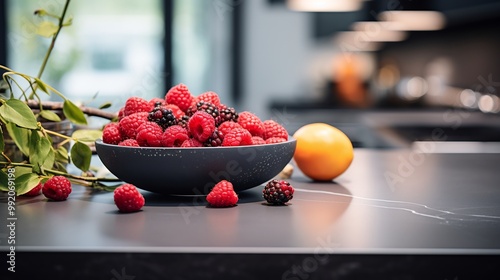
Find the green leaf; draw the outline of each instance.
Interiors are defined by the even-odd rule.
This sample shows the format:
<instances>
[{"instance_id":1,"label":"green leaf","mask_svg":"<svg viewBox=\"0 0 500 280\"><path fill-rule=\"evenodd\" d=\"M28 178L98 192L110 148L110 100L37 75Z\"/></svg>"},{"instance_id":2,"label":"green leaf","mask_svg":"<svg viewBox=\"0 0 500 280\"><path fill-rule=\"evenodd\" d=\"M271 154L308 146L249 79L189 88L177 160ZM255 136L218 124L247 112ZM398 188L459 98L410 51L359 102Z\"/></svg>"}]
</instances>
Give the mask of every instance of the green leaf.
<instances>
[{"instance_id":1,"label":"green leaf","mask_svg":"<svg viewBox=\"0 0 500 280\"><path fill-rule=\"evenodd\" d=\"M50 95L50 91L48 90L46 85L43 81L38 78L34 78L36 83L41 90L49 95Z\"/></svg>"},{"instance_id":2,"label":"green leaf","mask_svg":"<svg viewBox=\"0 0 500 280\"><path fill-rule=\"evenodd\" d=\"M66 117L72 122L76 124L85 125L87 125L87 120L84 114L79 107L75 105L75 104L68 100L65 100L63 104L63 112Z\"/></svg>"},{"instance_id":3,"label":"green leaf","mask_svg":"<svg viewBox=\"0 0 500 280\"><path fill-rule=\"evenodd\" d=\"M37 129L37 122L35 116L30 108L23 102L19 100L15 99L8 99L0 108L0 114L2 118L9 122L17 124L19 126L31 129Z\"/></svg>"},{"instance_id":4,"label":"green leaf","mask_svg":"<svg viewBox=\"0 0 500 280\"><path fill-rule=\"evenodd\" d=\"M8 132L10 137L11 137L16 145L19 149L25 156L29 156L29 141L31 133L31 130L24 128L19 127L17 126L13 123L7 123L6 126Z\"/></svg>"},{"instance_id":5,"label":"green leaf","mask_svg":"<svg viewBox=\"0 0 500 280\"><path fill-rule=\"evenodd\" d=\"M89 169L92 153L90 148L85 144L77 141L72 147L71 152L71 159L74 165L78 168L83 171L87 171Z\"/></svg>"},{"instance_id":6,"label":"green leaf","mask_svg":"<svg viewBox=\"0 0 500 280\"><path fill-rule=\"evenodd\" d=\"M42 166L43 169L52 169L53 166L55 162L55 156L56 152L51 146L50 149L48 153L44 163ZM42 171L43 173L43 170Z\"/></svg>"},{"instance_id":7,"label":"green leaf","mask_svg":"<svg viewBox=\"0 0 500 280\"><path fill-rule=\"evenodd\" d=\"M3 151L4 151L5 145L4 140L3 131L0 126L0 150Z\"/></svg>"},{"instance_id":8,"label":"green leaf","mask_svg":"<svg viewBox=\"0 0 500 280\"><path fill-rule=\"evenodd\" d=\"M22 175L18 177L16 177L15 181L16 193L18 196L28 192L41 182L41 178L36 174L32 173L28 173Z\"/></svg>"},{"instance_id":9,"label":"green leaf","mask_svg":"<svg viewBox=\"0 0 500 280\"><path fill-rule=\"evenodd\" d=\"M37 132L32 132L30 140L30 152L29 157L30 163L34 164L34 172L40 173L39 167L43 165L47 157L51 147L51 143L49 139L45 137L41 137Z\"/></svg>"},{"instance_id":10,"label":"green leaf","mask_svg":"<svg viewBox=\"0 0 500 280\"><path fill-rule=\"evenodd\" d=\"M0 170L0 191L9 191L8 186L8 177L7 173L6 173L2 170Z\"/></svg>"},{"instance_id":11,"label":"green leaf","mask_svg":"<svg viewBox=\"0 0 500 280\"><path fill-rule=\"evenodd\" d=\"M93 143L98 139L102 138L102 132L101 130L97 130L81 129L82 130L77 130L72 134L72 138L73 138L78 141L86 143Z\"/></svg>"},{"instance_id":12,"label":"green leaf","mask_svg":"<svg viewBox=\"0 0 500 280\"><path fill-rule=\"evenodd\" d=\"M99 106L99 109L104 109L108 108L112 106L112 103L111 102L107 102Z\"/></svg>"},{"instance_id":13,"label":"green leaf","mask_svg":"<svg viewBox=\"0 0 500 280\"><path fill-rule=\"evenodd\" d=\"M57 32L58 28L58 26L53 23L49 21L44 21L42 22L41 22L37 29L37 34L41 35L41 36L50 38L51 37Z\"/></svg>"},{"instance_id":14,"label":"green leaf","mask_svg":"<svg viewBox=\"0 0 500 280\"><path fill-rule=\"evenodd\" d=\"M40 116L50 121L58 122L61 121L60 117L55 113L53 111L47 110L43 110L40 112Z\"/></svg>"},{"instance_id":15,"label":"green leaf","mask_svg":"<svg viewBox=\"0 0 500 280\"><path fill-rule=\"evenodd\" d=\"M61 146L56 150L55 155L55 160L58 162L65 163L69 163L69 157L67 149L63 146Z\"/></svg>"},{"instance_id":16,"label":"green leaf","mask_svg":"<svg viewBox=\"0 0 500 280\"><path fill-rule=\"evenodd\" d=\"M56 162L55 165L55 170L62 171L60 172L68 173L66 169L66 166L59 162Z\"/></svg>"}]
</instances>

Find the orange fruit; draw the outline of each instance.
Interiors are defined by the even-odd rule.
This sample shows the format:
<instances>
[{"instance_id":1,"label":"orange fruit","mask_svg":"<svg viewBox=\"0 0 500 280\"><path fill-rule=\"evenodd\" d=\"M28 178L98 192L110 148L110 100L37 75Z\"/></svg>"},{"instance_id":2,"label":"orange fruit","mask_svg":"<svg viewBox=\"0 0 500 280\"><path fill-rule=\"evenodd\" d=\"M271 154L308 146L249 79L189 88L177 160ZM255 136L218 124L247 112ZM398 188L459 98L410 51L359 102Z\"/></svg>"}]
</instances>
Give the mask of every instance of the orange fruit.
<instances>
[{"instance_id":1,"label":"orange fruit","mask_svg":"<svg viewBox=\"0 0 500 280\"><path fill-rule=\"evenodd\" d=\"M303 126L296 131L293 136L297 142L294 158L298 168L307 176L314 180L323 181L329 181L335 178L347 170L351 163L354 155L352 143L348 137L340 130L330 125L323 123L311 123Z\"/></svg>"}]
</instances>

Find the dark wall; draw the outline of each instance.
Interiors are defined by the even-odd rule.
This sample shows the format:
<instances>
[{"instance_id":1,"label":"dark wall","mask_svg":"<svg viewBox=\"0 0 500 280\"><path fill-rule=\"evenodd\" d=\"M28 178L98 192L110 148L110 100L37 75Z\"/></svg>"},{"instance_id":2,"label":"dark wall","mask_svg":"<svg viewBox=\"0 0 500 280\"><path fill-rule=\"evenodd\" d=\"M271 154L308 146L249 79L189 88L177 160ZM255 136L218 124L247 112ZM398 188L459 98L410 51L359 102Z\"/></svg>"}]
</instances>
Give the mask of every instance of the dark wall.
<instances>
[{"instance_id":1,"label":"dark wall","mask_svg":"<svg viewBox=\"0 0 500 280\"><path fill-rule=\"evenodd\" d=\"M377 54L380 63L392 62L398 66L402 76L425 76L428 71L429 64L434 61L449 61L451 68L451 78L449 82L451 86L474 88L482 82L480 77L487 78L491 75L493 81L500 81L500 16L493 18L460 24L456 23L452 26L440 31L429 31L411 32L409 38L402 42L386 44L385 48Z\"/></svg>"}]
</instances>

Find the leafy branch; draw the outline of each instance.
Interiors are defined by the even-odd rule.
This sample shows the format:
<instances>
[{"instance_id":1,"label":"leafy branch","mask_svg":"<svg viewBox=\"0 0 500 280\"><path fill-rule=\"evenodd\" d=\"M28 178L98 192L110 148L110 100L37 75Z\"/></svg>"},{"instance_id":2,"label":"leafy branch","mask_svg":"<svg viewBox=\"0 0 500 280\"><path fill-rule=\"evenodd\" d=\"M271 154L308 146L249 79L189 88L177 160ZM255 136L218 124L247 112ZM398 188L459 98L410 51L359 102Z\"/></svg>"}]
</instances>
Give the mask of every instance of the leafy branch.
<instances>
[{"instance_id":1,"label":"leafy branch","mask_svg":"<svg viewBox=\"0 0 500 280\"><path fill-rule=\"evenodd\" d=\"M66 0L61 16L55 15L42 10L35 11L35 15L57 20L57 25L48 20L40 23L37 31L39 35L51 38L51 43L44 57L43 61L36 77L17 71L0 64L0 69L4 71L2 78L3 85L0 89L6 92L0 94L0 158L0 190L5 190L8 179L6 172L6 168L15 167L16 176L15 183L17 195L24 194L40 183L55 175L61 175L66 177L74 183L100 190L111 190L115 187L103 184L107 182L119 182L114 178L101 178L93 176L89 170L92 154L89 144L102 137L102 130L76 130L70 136L48 128L48 122L41 121L59 122L64 118L76 125L87 125L87 116L97 116L112 120L116 118L116 114L89 107L79 107L53 87L41 80L43 74L50 57L58 36L63 28L71 25L72 19L64 21L71 0ZM54 94L61 98L62 102L41 101L40 91L48 95ZM16 149L22 154L21 159L15 158L6 144L7 139L15 144ZM74 164L84 175L69 174L66 168L66 164ZM27 87L23 88L23 83L28 83ZM16 99L16 92L20 93Z\"/></svg>"}]
</instances>

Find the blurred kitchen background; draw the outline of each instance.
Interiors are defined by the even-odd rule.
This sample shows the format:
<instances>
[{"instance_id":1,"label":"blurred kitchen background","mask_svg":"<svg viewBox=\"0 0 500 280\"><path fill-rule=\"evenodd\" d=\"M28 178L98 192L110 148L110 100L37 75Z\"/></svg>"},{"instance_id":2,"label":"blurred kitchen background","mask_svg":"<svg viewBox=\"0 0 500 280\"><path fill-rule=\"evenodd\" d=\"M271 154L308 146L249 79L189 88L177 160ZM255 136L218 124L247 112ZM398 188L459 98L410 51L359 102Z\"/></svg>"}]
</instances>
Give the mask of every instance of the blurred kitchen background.
<instances>
[{"instance_id":1,"label":"blurred kitchen background","mask_svg":"<svg viewBox=\"0 0 500 280\"><path fill-rule=\"evenodd\" d=\"M319 121L332 123L348 134L356 147L393 147L417 140L442 140L500 142L500 1L490 0L179 0L106 0L72 0L68 14L73 18L73 25L62 31L43 78L77 102L93 106L112 101L114 111L130 96L163 97L168 88L179 83L187 84L194 95L210 90L217 92L225 103L238 109L252 111L263 119L273 118L287 127L290 133L305 123ZM2 0L0 19L0 62L18 71L36 74L50 40L36 35L37 26L43 20L32 13L40 8L59 15L64 0ZM436 139L436 128L442 129L444 137Z\"/></svg>"}]
</instances>

